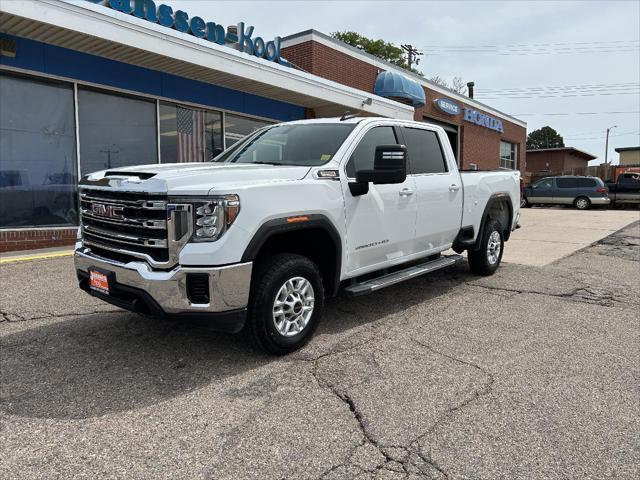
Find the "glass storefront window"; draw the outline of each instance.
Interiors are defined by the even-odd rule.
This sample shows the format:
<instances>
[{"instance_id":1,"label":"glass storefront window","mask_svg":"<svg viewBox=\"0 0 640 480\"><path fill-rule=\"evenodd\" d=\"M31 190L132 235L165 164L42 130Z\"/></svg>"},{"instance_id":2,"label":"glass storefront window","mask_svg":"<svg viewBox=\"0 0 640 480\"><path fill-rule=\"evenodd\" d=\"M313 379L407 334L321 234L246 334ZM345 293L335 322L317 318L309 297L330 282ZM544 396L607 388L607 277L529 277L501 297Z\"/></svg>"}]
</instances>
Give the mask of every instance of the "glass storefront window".
<instances>
[{"instance_id":1,"label":"glass storefront window","mask_svg":"<svg viewBox=\"0 0 640 480\"><path fill-rule=\"evenodd\" d=\"M517 151L516 144L502 141L500 143L500 167L502 168L515 170L517 166Z\"/></svg>"},{"instance_id":2,"label":"glass storefront window","mask_svg":"<svg viewBox=\"0 0 640 480\"><path fill-rule=\"evenodd\" d=\"M161 159L162 163L193 162L209 161L223 150L222 137L222 114L218 112L207 111L163 102L160 106L160 137Z\"/></svg>"},{"instance_id":3,"label":"glass storefront window","mask_svg":"<svg viewBox=\"0 0 640 480\"><path fill-rule=\"evenodd\" d=\"M78 104L81 168L82 175L101 170L128 166L158 163L157 145L156 102L141 99L83 89L78 90Z\"/></svg>"},{"instance_id":4,"label":"glass storefront window","mask_svg":"<svg viewBox=\"0 0 640 480\"><path fill-rule=\"evenodd\" d=\"M0 228L60 226L77 225L77 189L75 126L73 89L71 85L22 78L1 74L0 79Z\"/></svg>"},{"instance_id":5,"label":"glass storefront window","mask_svg":"<svg viewBox=\"0 0 640 480\"><path fill-rule=\"evenodd\" d=\"M228 148L244 137L265 126L272 124L274 122L269 122L231 114L225 114L225 136L226 148Z\"/></svg>"}]
</instances>

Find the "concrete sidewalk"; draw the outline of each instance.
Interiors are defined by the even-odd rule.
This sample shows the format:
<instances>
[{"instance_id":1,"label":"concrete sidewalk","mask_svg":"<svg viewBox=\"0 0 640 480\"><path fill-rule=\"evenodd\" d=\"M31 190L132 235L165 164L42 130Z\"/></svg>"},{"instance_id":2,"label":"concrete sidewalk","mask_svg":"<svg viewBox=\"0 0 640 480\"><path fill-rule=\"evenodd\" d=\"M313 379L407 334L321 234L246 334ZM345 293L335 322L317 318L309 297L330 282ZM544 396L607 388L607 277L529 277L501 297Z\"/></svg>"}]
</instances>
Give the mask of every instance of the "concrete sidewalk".
<instances>
[{"instance_id":1,"label":"concrete sidewalk","mask_svg":"<svg viewBox=\"0 0 640 480\"><path fill-rule=\"evenodd\" d=\"M640 210L594 210L582 211L564 208L530 208L521 210L521 229L515 231L506 245L503 258L504 262L533 266L544 266L569 255L598 241L635 221L640 220Z\"/></svg>"}]
</instances>

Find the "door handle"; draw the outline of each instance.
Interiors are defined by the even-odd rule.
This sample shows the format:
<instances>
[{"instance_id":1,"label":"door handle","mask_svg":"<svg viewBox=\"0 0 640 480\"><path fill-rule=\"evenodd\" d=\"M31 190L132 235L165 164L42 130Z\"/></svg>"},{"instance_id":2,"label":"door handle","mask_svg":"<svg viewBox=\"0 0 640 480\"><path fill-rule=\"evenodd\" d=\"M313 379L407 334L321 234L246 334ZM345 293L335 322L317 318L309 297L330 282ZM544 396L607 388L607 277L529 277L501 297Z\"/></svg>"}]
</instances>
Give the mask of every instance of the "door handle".
<instances>
[{"instance_id":1,"label":"door handle","mask_svg":"<svg viewBox=\"0 0 640 480\"><path fill-rule=\"evenodd\" d=\"M409 196L414 194L414 191L410 189L406 188L403 188L399 193L400 196Z\"/></svg>"},{"instance_id":2,"label":"door handle","mask_svg":"<svg viewBox=\"0 0 640 480\"><path fill-rule=\"evenodd\" d=\"M454 192L459 190L460 188L460 186L455 184L453 184L449 186L449 191Z\"/></svg>"}]
</instances>

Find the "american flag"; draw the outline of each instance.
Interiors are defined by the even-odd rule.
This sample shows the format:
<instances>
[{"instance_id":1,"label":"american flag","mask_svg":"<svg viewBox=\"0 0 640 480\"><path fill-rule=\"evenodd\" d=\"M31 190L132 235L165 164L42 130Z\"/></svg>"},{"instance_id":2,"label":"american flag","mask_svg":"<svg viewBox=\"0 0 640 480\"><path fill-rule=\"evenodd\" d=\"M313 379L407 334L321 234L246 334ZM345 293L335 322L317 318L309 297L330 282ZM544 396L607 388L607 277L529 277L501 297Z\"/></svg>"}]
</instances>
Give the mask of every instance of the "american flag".
<instances>
[{"instance_id":1,"label":"american flag","mask_svg":"<svg viewBox=\"0 0 640 480\"><path fill-rule=\"evenodd\" d=\"M177 132L178 162L200 162L204 160L205 138L205 112L201 110L197 110L177 107Z\"/></svg>"}]
</instances>

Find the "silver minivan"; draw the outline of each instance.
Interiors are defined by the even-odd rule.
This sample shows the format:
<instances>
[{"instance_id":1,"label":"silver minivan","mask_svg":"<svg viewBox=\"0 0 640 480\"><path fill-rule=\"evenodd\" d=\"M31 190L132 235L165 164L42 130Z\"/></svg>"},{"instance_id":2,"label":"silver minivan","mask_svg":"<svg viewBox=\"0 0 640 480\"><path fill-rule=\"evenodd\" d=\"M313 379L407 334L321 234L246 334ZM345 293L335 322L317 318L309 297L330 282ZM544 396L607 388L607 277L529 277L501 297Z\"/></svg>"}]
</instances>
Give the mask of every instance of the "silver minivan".
<instances>
[{"instance_id":1,"label":"silver minivan","mask_svg":"<svg viewBox=\"0 0 640 480\"><path fill-rule=\"evenodd\" d=\"M597 177L579 176L560 176L543 178L530 186L525 188L523 192L523 206L527 207L538 204L572 205L581 210L587 209L594 205L610 205L610 200L608 193L608 188L601 179Z\"/></svg>"}]
</instances>

